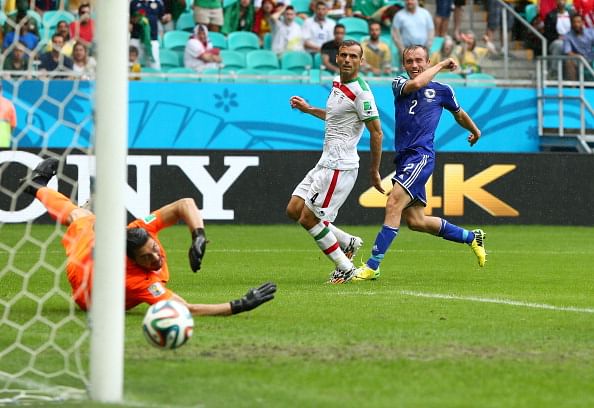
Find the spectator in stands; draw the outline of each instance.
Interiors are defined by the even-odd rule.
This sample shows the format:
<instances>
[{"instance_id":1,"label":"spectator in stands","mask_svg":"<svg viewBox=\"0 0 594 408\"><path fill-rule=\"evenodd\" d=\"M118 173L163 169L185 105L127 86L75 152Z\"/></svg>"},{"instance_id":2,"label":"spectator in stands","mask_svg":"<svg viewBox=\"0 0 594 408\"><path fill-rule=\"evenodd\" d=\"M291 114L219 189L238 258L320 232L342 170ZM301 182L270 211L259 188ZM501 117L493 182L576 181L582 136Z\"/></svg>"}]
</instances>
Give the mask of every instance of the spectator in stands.
<instances>
[{"instance_id":1,"label":"spectator in stands","mask_svg":"<svg viewBox=\"0 0 594 408\"><path fill-rule=\"evenodd\" d=\"M159 50L159 40L158 36L159 26L159 21L164 17L164 8L161 0L131 0L130 4L131 28L131 37L130 44L135 46L139 49L140 59L153 68L160 69Z\"/></svg>"},{"instance_id":2,"label":"spectator in stands","mask_svg":"<svg viewBox=\"0 0 594 408\"><path fill-rule=\"evenodd\" d=\"M81 42L76 42L73 48L72 58L73 62L73 71L76 75L73 77L78 79L87 80L94 79L96 67L96 62L93 57L88 55L88 51L86 46Z\"/></svg>"},{"instance_id":3,"label":"spectator in stands","mask_svg":"<svg viewBox=\"0 0 594 408\"><path fill-rule=\"evenodd\" d=\"M549 45L548 47L549 55L554 57L563 55L563 42L566 34L571 31L571 17L574 13L572 10L571 14L566 8L566 0L557 0L557 7L546 15L544 22L544 35L546 38ZM550 66L551 71L556 71L557 64L557 60L552 60Z\"/></svg>"},{"instance_id":4,"label":"spectator in stands","mask_svg":"<svg viewBox=\"0 0 594 408\"><path fill-rule=\"evenodd\" d=\"M29 24L22 24L20 27L20 31L18 41L25 45L27 49L33 50L36 48L39 42L39 37L29 31ZM8 49L15 41L16 35L16 31L12 31L5 34L2 46L4 50Z\"/></svg>"},{"instance_id":5,"label":"spectator in stands","mask_svg":"<svg viewBox=\"0 0 594 408\"><path fill-rule=\"evenodd\" d=\"M326 70L330 71L339 75L340 71L336 59L337 53L338 55L338 50L344 39L345 35L345 26L342 24L336 24L334 28L334 38L329 41L324 43L321 48L321 61Z\"/></svg>"},{"instance_id":6,"label":"spectator in stands","mask_svg":"<svg viewBox=\"0 0 594 408\"><path fill-rule=\"evenodd\" d=\"M275 19L278 19L282 10L276 11L275 8L275 4L273 0L263 0L260 8L256 10L254 17L254 23L252 29L252 31L258 35L260 40L260 44L262 47L263 43L265 34L270 33ZM276 14L276 16L272 15Z\"/></svg>"},{"instance_id":7,"label":"spectator in stands","mask_svg":"<svg viewBox=\"0 0 594 408\"><path fill-rule=\"evenodd\" d=\"M186 11L186 0L163 0L164 6L164 19L162 19L162 31L165 32L175 30L175 25L180 16ZM166 18L165 16L170 16Z\"/></svg>"},{"instance_id":8,"label":"spectator in stands","mask_svg":"<svg viewBox=\"0 0 594 408\"><path fill-rule=\"evenodd\" d=\"M71 71L73 67L73 63L71 59L63 54L61 50L64 43L64 38L59 34L54 34L52 37L52 50L44 53L40 56L40 60L39 71L47 72L52 71ZM51 76L52 79L65 79L67 76Z\"/></svg>"},{"instance_id":9,"label":"spectator in stands","mask_svg":"<svg viewBox=\"0 0 594 408\"><path fill-rule=\"evenodd\" d=\"M594 29L590 28L584 28L584 23L581 15L577 14L572 16L571 21L571 29L569 33L567 33L564 39L563 50L564 54L568 56L583 56L591 66L594 61ZM574 81L578 79L578 62L574 59L568 59L565 63L565 69L566 79ZM588 72L585 68L583 72Z\"/></svg>"},{"instance_id":10,"label":"spectator in stands","mask_svg":"<svg viewBox=\"0 0 594 408\"><path fill-rule=\"evenodd\" d=\"M184 52L184 66L195 70L199 72L208 68L218 68L222 60L219 54L220 50L216 48L214 48L208 38L208 29L206 25L202 24L198 24L194 29L194 31L187 43Z\"/></svg>"},{"instance_id":11,"label":"spectator in stands","mask_svg":"<svg viewBox=\"0 0 594 408\"><path fill-rule=\"evenodd\" d=\"M62 47L62 53L67 56L71 57L75 41L70 37L70 31L68 21L62 20L57 23L56 29L56 33L60 35L64 38L64 44Z\"/></svg>"},{"instance_id":12,"label":"spectator in stands","mask_svg":"<svg viewBox=\"0 0 594 408\"><path fill-rule=\"evenodd\" d=\"M129 72L132 74L139 74L141 71L141 66L139 56L139 51L137 47L130 45L129 48ZM140 76L130 75L130 80L140 80Z\"/></svg>"},{"instance_id":13,"label":"spectator in stands","mask_svg":"<svg viewBox=\"0 0 594 408\"><path fill-rule=\"evenodd\" d=\"M41 14L46 11L57 10L59 5L59 0L35 0L35 10Z\"/></svg>"},{"instance_id":14,"label":"spectator in stands","mask_svg":"<svg viewBox=\"0 0 594 408\"><path fill-rule=\"evenodd\" d=\"M22 42L18 42L13 46L11 52L5 57L3 65L3 70L8 71L22 71L24 72L29 70L29 60L28 56L26 52L28 46ZM6 73L3 79L29 79L29 76L23 75L20 73L16 73L12 74Z\"/></svg>"},{"instance_id":15,"label":"spectator in stands","mask_svg":"<svg viewBox=\"0 0 594 408\"><path fill-rule=\"evenodd\" d=\"M2 91L2 81L0 81L0 148L6 148L10 147L12 136L13 131L16 126L17 122L16 117L16 111L12 101L8 99L1 95Z\"/></svg>"},{"instance_id":16,"label":"spectator in stands","mask_svg":"<svg viewBox=\"0 0 594 408\"><path fill-rule=\"evenodd\" d=\"M87 47L91 47L94 39L94 21L91 16L91 6L87 3L79 5L78 14L78 19L70 23L69 29L71 38L86 45Z\"/></svg>"},{"instance_id":17,"label":"spectator in stands","mask_svg":"<svg viewBox=\"0 0 594 408\"><path fill-rule=\"evenodd\" d=\"M438 50L431 54L430 59L431 66L435 65L444 60L450 58L455 62L458 67L458 69L449 72L460 73L460 63L458 57L456 53L456 45L452 37L448 35L446 35L443 42L442 47Z\"/></svg>"},{"instance_id":18,"label":"spectator in stands","mask_svg":"<svg viewBox=\"0 0 594 408\"><path fill-rule=\"evenodd\" d=\"M254 21L255 8L252 3L252 0L239 0L224 10L224 23L222 31L225 35L236 31L251 31Z\"/></svg>"},{"instance_id":19,"label":"spectator in stands","mask_svg":"<svg viewBox=\"0 0 594 408\"><path fill-rule=\"evenodd\" d=\"M369 39L362 42L363 56L363 61L362 68L364 72L372 72L375 76L390 75L392 71L391 62L392 58L389 45L380 40L381 30L381 24L378 22L371 22L369 25Z\"/></svg>"},{"instance_id":20,"label":"spectator in stands","mask_svg":"<svg viewBox=\"0 0 594 408\"><path fill-rule=\"evenodd\" d=\"M503 7L498 0L487 0L487 28L486 33L483 39L487 44L490 53L494 55L499 53L498 48L494 46L496 34L502 30L502 13ZM513 28L513 16L509 12L507 13L508 29Z\"/></svg>"},{"instance_id":21,"label":"spectator in stands","mask_svg":"<svg viewBox=\"0 0 594 408\"><path fill-rule=\"evenodd\" d=\"M382 8L386 7L383 0L352 0L352 15L355 17L362 18L368 20L372 19L372 16L376 13ZM390 21L391 24L391 18Z\"/></svg>"},{"instance_id":22,"label":"spectator in stands","mask_svg":"<svg viewBox=\"0 0 594 408\"><path fill-rule=\"evenodd\" d=\"M293 6L283 6L279 9L282 11L282 18L275 18L273 27L272 40L272 50L279 56L286 51L302 51L304 50L302 29L300 25L295 22L296 13Z\"/></svg>"},{"instance_id":23,"label":"spectator in stands","mask_svg":"<svg viewBox=\"0 0 594 408\"><path fill-rule=\"evenodd\" d=\"M454 40L457 42L461 41L460 36L463 16L464 14L464 7L466 4L466 0L454 0Z\"/></svg>"},{"instance_id":24,"label":"spectator in stands","mask_svg":"<svg viewBox=\"0 0 594 408\"><path fill-rule=\"evenodd\" d=\"M328 10L326 4L322 1L317 1L315 7L315 14L311 17L307 18L302 26L304 42L304 46L307 51L314 53L320 52L323 44L334 39L334 30L336 23L332 20L326 17ZM335 64L335 60L331 61Z\"/></svg>"},{"instance_id":25,"label":"spectator in stands","mask_svg":"<svg viewBox=\"0 0 594 408\"><path fill-rule=\"evenodd\" d=\"M327 15L335 19L341 18L347 16L352 16L352 1L348 1L348 6L347 1L343 0L327 0L325 1L328 11Z\"/></svg>"},{"instance_id":26,"label":"spectator in stands","mask_svg":"<svg viewBox=\"0 0 594 408\"><path fill-rule=\"evenodd\" d=\"M405 47L415 45L422 45L430 50L434 35L434 27L433 20L429 12L418 5L418 0L406 0L405 4L405 8L396 13L393 20L391 32L393 40L401 55Z\"/></svg>"},{"instance_id":27,"label":"spectator in stands","mask_svg":"<svg viewBox=\"0 0 594 408\"><path fill-rule=\"evenodd\" d=\"M468 74L481 72L481 63L483 59L489 55L491 51L489 47L478 47L475 35L472 31L467 31L469 32L459 34L462 41L460 46L458 46L455 53L460 63L460 69L463 74Z\"/></svg>"},{"instance_id":28,"label":"spectator in stands","mask_svg":"<svg viewBox=\"0 0 594 408\"><path fill-rule=\"evenodd\" d=\"M67 10L74 14L77 14L79 9L82 4L89 4L90 8L94 8L95 4L95 0L68 0L67 3Z\"/></svg>"},{"instance_id":29,"label":"spectator in stands","mask_svg":"<svg viewBox=\"0 0 594 408\"><path fill-rule=\"evenodd\" d=\"M206 25L210 31L216 32L220 31L222 24L223 26L224 21L222 4L223 4L222 0L194 0L194 19L196 23Z\"/></svg>"},{"instance_id":30,"label":"spectator in stands","mask_svg":"<svg viewBox=\"0 0 594 408\"><path fill-rule=\"evenodd\" d=\"M7 16L7 19L4 25L4 35L14 31L17 26L27 25L27 31L31 33L40 38L37 22L35 19L27 14L29 10L29 0L16 0L16 13L12 13Z\"/></svg>"},{"instance_id":31,"label":"spectator in stands","mask_svg":"<svg viewBox=\"0 0 594 408\"><path fill-rule=\"evenodd\" d=\"M444 37L448 33L449 21L452 9L453 0L436 0L436 9L434 21L435 31L435 35L440 37Z\"/></svg>"}]
</instances>

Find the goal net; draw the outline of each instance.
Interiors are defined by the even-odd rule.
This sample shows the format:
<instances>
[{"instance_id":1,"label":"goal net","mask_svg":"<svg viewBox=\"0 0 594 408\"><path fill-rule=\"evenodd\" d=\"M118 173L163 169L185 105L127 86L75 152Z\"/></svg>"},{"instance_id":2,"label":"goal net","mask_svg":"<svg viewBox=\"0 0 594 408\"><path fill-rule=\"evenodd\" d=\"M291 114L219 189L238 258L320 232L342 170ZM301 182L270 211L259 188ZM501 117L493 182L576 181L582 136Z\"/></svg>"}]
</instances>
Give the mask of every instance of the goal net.
<instances>
[{"instance_id":1,"label":"goal net","mask_svg":"<svg viewBox=\"0 0 594 408\"><path fill-rule=\"evenodd\" d=\"M55 27L46 26L31 12L31 17L20 20L9 14L4 26L4 36L12 30L14 41L0 55L0 73L2 80L2 96L6 99L0 100L0 114L12 103L16 114L16 126L11 126L10 119L0 116L0 405L26 403L32 401L56 401L89 398L102 399L101 393L93 395L93 378L109 379L110 373L101 367L97 377L92 355L98 355L105 351L96 346L95 333L91 333L89 321L93 319L93 326L103 331L105 320L95 313L89 316L78 308L71 297L71 289L66 276L66 256L61 243L65 228L52 220L41 203L22 191L18 180L28 175L43 158L54 157L60 160L58 175L47 185L69 197L75 203L82 205L91 195L91 177L95 164L94 154L99 158L99 147L94 144L94 133L99 124L94 81L67 70L45 73L37 69L39 54L45 52ZM41 40L35 48L29 50L19 38L31 20L36 20ZM110 6L122 16L115 19L124 29L118 39L126 42L125 24L127 3L120 0L101 0L105 11ZM19 53L25 54L25 69L19 71L7 63L20 58ZM108 387L116 389L112 402L121 398L116 386L108 382ZM113 47L117 52L128 48L126 43ZM105 28L96 29L96 39L100 40ZM98 232L95 256L100 250L100 240ZM97 77L108 75L101 74L98 60ZM106 43L113 44L113 38L106 38ZM115 356L122 357L116 346ZM95 18L100 19L103 14L99 11ZM113 334L117 336L123 333L117 330Z\"/></svg>"}]
</instances>

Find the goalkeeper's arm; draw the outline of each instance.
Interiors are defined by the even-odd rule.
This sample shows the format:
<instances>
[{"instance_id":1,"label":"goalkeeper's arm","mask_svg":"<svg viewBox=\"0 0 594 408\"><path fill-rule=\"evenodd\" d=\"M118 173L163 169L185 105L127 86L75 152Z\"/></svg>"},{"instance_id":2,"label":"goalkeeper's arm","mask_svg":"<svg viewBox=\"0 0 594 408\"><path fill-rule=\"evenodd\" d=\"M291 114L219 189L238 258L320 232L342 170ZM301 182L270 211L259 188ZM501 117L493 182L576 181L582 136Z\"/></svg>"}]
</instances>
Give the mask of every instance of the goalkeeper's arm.
<instances>
[{"instance_id":1,"label":"goalkeeper's arm","mask_svg":"<svg viewBox=\"0 0 594 408\"><path fill-rule=\"evenodd\" d=\"M185 304L194 316L226 316L251 310L273 299L277 288L275 283L268 282L256 288L252 288L241 298L227 303L215 304L190 304L178 295L174 294L172 298Z\"/></svg>"}]
</instances>

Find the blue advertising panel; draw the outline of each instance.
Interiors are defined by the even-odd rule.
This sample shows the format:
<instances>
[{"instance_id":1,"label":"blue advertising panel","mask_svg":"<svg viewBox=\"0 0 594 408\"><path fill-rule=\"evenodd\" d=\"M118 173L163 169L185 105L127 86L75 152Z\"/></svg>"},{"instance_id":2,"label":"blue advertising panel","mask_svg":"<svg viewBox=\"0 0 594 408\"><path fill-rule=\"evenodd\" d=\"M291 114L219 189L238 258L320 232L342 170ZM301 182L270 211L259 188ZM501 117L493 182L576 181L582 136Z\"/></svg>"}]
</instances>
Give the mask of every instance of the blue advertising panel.
<instances>
[{"instance_id":1,"label":"blue advertising panel","mask_svg":"<svg viewBox=\"0 0 594 408\"><path fill-rule=\"evenodd\" d=\"M290 108L288 102L291 95L301 95L314 106L323 107L331 85L153 82L130 82L129 147L137 149L298 150L320 150L323 137L323 121ZM93 128L92 119L92 99L93 83L68 81L27 81L15 82L5 81L4 95L16 104L18 121L15 135L15 145L20 148L85 148L90 145ZM483 132L483 139L471 149L466 141L467 132L456 123L450 113L444 111L436 135L435 149L445 152L538 152L536 93L534 89L472 88L457 87L456 91L457 99ZM381 116L384 135L384 150L394 150L394 107L391 86L387 85L371 85ZM579 110L568 103L565 127L579 127ZM359 146L362 151L369 150L369 137L366 131ZM547 103L546 108L551 111L559 107ZM587 98L594 99L594 91L590 89Z\"/></svg>"}]
</instances>

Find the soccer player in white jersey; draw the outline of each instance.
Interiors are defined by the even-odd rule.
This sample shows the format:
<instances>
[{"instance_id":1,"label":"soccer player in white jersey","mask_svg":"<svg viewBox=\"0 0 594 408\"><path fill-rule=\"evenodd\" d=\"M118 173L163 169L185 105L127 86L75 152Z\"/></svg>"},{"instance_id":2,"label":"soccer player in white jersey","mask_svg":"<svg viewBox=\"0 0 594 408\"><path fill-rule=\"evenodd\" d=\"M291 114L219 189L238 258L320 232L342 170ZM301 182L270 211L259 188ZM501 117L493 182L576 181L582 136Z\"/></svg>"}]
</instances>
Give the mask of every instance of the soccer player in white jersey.
<instances>
[{"instance_id":1,"label":"soccer player in white jersey","mask_svg":"<svg viewBox=\"0 0 594 408\"><path fill-rule=\"evenodd\" d=\"M377 235L369 259L350 277L354 281L372 280L379 278L379 266L392 242L398 234L401 220L403 217L411 230L432 234L453 242L468 244L476 256L479 266L483 267L487 258L484 244L485 234L481 229L470 231L450 223L442 218L425 215L426 197L425 186L434 169L435 152L433 143L437 126L443 110L451 112L458 124L471 133L467 139L471 147L480 139L481 131L466 112L460 107L450 86L433 80L434 76L442 70L455 70L458 66L453 59L449 58L430 67L427 49L423 46L416 45L404 49L402 61L409 78L398 76L392 83L395 105L396 136L395 141L396 155L395 160L396 170L392 180L394 186L387 200L384 223Z\"/></svg>"},{"instance_id":2,"label":"soccer player in white jersey","mask_svg":"<svg viewBox=\"0 0 594 408\"><path fill-rule=\"evenodd\" d=\"M291 96L290 101L291 107L312 115L325 121L325 135L322 156L314 168L310 170L294 191L287 207L287 215L292 219L299 222L315 240L318 246L337 266L330 279L330 283L341 283L352 275L356 269L351 260L356 252L362 245L362 240L339 229L332 224L339 210L352 190L358 174L359 160L357 145L366 126L370 134L371 164L370 168L371 184L379 191L383 193L379 171L381 157L382 131L378 112L373 95L367 84L359 75L363 52L359 43L348 39L340 45L336 60L341 74L334 79L333 86L324 109L313 107L299 96Z\"/></svg>"}]
</instances>

